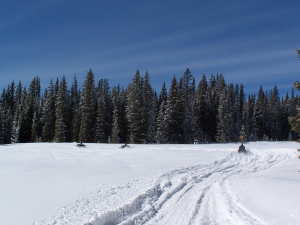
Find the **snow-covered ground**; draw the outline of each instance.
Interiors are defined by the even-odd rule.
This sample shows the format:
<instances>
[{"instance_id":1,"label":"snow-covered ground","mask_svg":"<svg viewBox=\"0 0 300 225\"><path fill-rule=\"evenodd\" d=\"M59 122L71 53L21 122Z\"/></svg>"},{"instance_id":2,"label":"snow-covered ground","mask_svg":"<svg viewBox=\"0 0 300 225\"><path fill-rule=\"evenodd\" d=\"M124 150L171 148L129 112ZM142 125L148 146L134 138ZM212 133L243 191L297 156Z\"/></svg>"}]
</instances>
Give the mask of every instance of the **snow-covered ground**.
<instances>
[{"instance_id":1,"label":"snow-covered ground","mask_svg":"<svg viewBox=\"0 0 300 225\"><path fill-rule=\"evenodd\" d=\"M247 143L247 147L252 153L248 155L241 155L235 152L238 144L183 145L132 145L127 149L119 149L120 145L88 144L87 148L78 148L73 144L21 144L0 146L0 224L13 225L135 225L218 225L240 225L244 224L255 225L300 225L300 161L297 157L297 149L300 145L296 143L286 142Z\"/></svg>"}]
</instances>

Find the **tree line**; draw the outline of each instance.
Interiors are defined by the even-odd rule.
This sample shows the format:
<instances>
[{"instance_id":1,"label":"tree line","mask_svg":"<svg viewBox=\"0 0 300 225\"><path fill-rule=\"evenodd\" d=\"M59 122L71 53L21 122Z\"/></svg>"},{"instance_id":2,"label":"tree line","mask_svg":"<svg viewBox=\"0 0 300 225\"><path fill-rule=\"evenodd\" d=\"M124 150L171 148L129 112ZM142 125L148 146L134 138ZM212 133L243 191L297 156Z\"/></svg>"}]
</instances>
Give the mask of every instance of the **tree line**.
<instances>
[{"instance_id":1,"label":"tree line","mask_svg":"<svg viewBox=\"0 0 300 225\"><path fill-rule=\"evenodd\" d=\"M11 82L2 92L0 99L0 144L36 142L77 142L120 143L208 143L218 142L222 143L239 141L241 134L244 140L252 141L269 140L292 140L296 138L296 134L291 129L288 118L293 118L297 113L296 107L300 100L293 92L282 97L276 86L270 90L264 90L261 86L257 93L245 95L243 84L227 83L222 74L208 76L202 75L198 83L190 70L186 70L180 78L173 77L170 88L164 82L159 92L152 88L148 72L142 75L138 70L127 87L116 86L111 88L107 79L96 80L92 70L88 72L83 85L79 85L76 77L69 86L65 77L51 81L46 89L41 90L41 82L39 77L34 77L29 86L26 87L20 83Z\"/></svg>"}]
</instances>

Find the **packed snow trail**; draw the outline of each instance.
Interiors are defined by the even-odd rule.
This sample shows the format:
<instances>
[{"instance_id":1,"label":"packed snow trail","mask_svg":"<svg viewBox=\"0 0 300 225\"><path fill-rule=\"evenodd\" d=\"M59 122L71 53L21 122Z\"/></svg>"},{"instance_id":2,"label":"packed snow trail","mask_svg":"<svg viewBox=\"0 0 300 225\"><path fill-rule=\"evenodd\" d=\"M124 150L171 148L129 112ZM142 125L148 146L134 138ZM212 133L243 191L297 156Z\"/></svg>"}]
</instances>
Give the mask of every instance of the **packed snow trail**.
<instances>
[{"instance_id":1,"label":"packed snow trail","mask_svg":"<svg viewBox=\"0 0 300 225\"><path fill-rule=\"evenodd\" d=\"M244 175L264 170L269 168L289 158L288 154L256 154L252 153L245 155L246 154L231 153L225 158L206 166L196 166L172 171L160 177L156 184L146 192L138 196L131 202L117 209L109 211L97 216L84 225L226 225L265 225L266 223L254 215L240 203L230 189L229 178L238 175Z\"/></svg>"}]
</instances>

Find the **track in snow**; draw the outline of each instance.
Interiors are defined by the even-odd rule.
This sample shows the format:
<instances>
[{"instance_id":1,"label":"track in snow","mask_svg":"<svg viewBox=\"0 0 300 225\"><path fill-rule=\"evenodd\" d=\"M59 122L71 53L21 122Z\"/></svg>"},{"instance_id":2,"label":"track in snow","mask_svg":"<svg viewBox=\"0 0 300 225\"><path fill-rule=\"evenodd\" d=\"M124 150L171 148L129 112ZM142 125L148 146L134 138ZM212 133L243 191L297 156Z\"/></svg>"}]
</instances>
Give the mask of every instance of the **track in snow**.
<instances>
[{"instance_id":1,"label":"track in snow","mask_svg":"<svg viewBox=\"0 0 300 225\"><path fill-rule=\"evenodd\" d=\"M85 225L225 225L264 225L266 224L241 205L231 191L228 182L228 178L235 175L241 175L255 172L267 169L286 159L287 155L267 154L253 154L243 155L236 153L232 153L225 158L206 166L198 166L172 171L160 177L156 184L146 192L140 195L131 202L115 210L110 211L98 216L94 219Z\"/></svg>"}]
</instances>

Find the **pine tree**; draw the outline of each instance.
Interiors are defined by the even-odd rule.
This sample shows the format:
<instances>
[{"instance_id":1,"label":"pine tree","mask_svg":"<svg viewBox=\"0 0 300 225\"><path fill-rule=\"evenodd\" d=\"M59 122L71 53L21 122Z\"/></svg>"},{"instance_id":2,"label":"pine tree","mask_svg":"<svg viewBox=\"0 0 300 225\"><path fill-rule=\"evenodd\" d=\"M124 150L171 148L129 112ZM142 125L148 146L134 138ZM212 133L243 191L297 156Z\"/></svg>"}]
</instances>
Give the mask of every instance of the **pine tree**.
<instances>
[{"instance_id":1,"label":"pine tree","mask_svg":"<svg viewBox=\"0 0 300 225\"><path fill-rule=\"evenodd\" d=\"M80 110L80 91L78 87L78 82L76 77L74 77L73 83L71 89L71 103L70 108L72 116L71 120L72 120L70 131L71 133L71 137L72 141L77 142L79 141L80 123L81 119Z\"/></svg>"},{"instance_id":2,"label":"pine tree","mask_svg":"<svg viewBox=\"0 0 300 225\"><path fill-rule=\"evenodd\" d=\"M32 133L32 126L33 122L34 114L38 110L39 106L40 96L40 79L36 76L32 81L29 88L28 93L24 93L25 97L25 101L23 110L22 111L22 115L20 119L20 125L18 141L24 143L33 141Z\"/></svg>"},{"instance_id":3,"label":"pine tree","mask_svg":"<svg viewBox=\"0 0 300 225\"><path fill-rule=\"evenodd\" d=\"M106 126L105 117L105 105L104 96L100 96L98 99L97 107L96 124L96 142L101 143L106 143L107 141L107 139L105 135L105 124Z\"/></svg>"},{"instance_id":4,"label":"pine tree","mask_svg":"<svg viewBox=\"0 0 300 225\"><path fill-rule=\"evenodd\" d=\"M119 120L118 118L120 130L120 142L123 143L128 143L129 141L129 128L128 121L126 113L128 103L127 102L127 90L121 89L119 99L119 110L118 114Z\"/></svg>"},{"instance_id":5,"label":"pine tree","mask_svg":"<svg viewBox=\"0 0 300 225\"><path fill-rule=\"evenodd\" d=\"M119 111L117 106L115 106L113 112L113 120L112 137L112 143L120 143L121 139L120 138L120 134L119 117Z\"/></svg>"},{"instance_id":6,"label":"pine tree","mask_svg":"<svg viewBox=\"0 0 300 225\"><path fill-rule=\"evenodd\" d=\"M260 87L257 100L255 104L254 113L254 134L257 138L259 140L263 140L264 135L265 137L266 123L265 125L266 119L266 111L265 113L266 107L266 97L264 91L262 87Z\"/></svg>"},{"instance_id":7,"label":"pine tree","mask_svg":"<svg viewBox=\"0 0 300 225\"><path fill-rule=\"evenodd\" d=\"M5 115L3 105L0 105L0 144L5 144Z\"/></svg>"},{"instance_id":8,"label":"pine tree","mask_svg":"<svg viewBox=\"0 0 300 225\"><path fill-rule=\"evenodd\" d=\"M56 110L55 132L55 141L58 142L66 142L67 138L67 134L66 115L66 106L67 90L66 79L65 81L64 77L60 83L57 95L55 108Z\"/></svg>"},{"instance_id":9,"label":"pine tree","mask_svg":"<svg viewBox=\"0 0 300 225\"><path fill-rule=\"evenodd\" d=\"M270 140L276 140L276 141L280 140L281 128L281 113L283 113L281 110L281 103L280 101L278 88L275 86L271 91L270 95L270 99L268 103L268 127L268 131L267 135L272 139Z\"/></svg>"},{"instance_id":10,"label":"pine tree","mask_svg":"<svg viewBox=\"0 0 300 225\"><path fill-rule=\"evenodd\" d=\"M184 143L193 143L194 135L193 118L193 114L194 110L193 110L195 94L195 80L190 70L190 69L187 68L182 77L180 80L180 84L179 89L181 99L182 97L182 102L184 106L184 116L183 127L184 139Z\"/></svg>"},{"instance_id":11,"label":"pine tree","mask_svg":"<svg viewBox=\"0 0 300 225\"><path fill-rule=\"evenodd\" d=\"M103 116L102 114L104 121L103 127L104 131L104 136L103 140L106 139L106 143L111 137L112 127L112 122L113 106L111 94L109 85L108 80L104 79L100 79L98 84L97 91L97 96L98 100L100 97L103 105Z\"/></svg>"},{"instance_id":12,"label":"pine tree","mask_svg":"<svg viewBox=\"0 0 300 225\"><path fill-rule=\"evenodd\" d=\"M248 100L243 104L242 123L243 124L244 124L246 134L248 135L248 139L251 141L256 141L256 134L254 128L254 115L255 97L256 99L255 95L250 95L249 97L248 95Z\"/></svg>"},{"instance_id":13,"label":"pine tree","mask_svg":"<svg viewBox=\"0 0 300 225\"><path fill-rule=\"evenodd\" d=\"M84 85L81 98L81 116L80 135L79 140L85 142L95 142L95 124L96 112L95 114L96 108L96 100L95 91L94 76L93 72L89 69Z\"/></svg>"},{"instance_id":14,"label":"pine tree","mask_svg":"<svg viewBox=\"0 0 300 225\"><path fill-rule=\"evenodd\" d=\"M205 75L203 75L196 92L196 95L194 103L194 116L193 121L195 129L194 132L194 136L197 141L197 142L204 143L211 141L211 139L209 135L209 131L211 124L209 119L211 116L209 112L208 95L208 85L207 80Z\"/></svg>"},{"instance_id":15,"label":"pine tree","mask_svg":"<svg viewBox=\"0 0 300 225\"><path fill-rule=\"evenodd\" d=\"M300 108L298 103L296 110L297 110L297 112L295 116L291 116L289 119L290 127L291 125L291 130L298 134L299 137L300 133ZM296 87L299 91L300 89L299 83L295 83L295 89ZM299 142L299 139L298 140Z\"/></svg>"},{"instance_id":16,"label":"pine tree","mask_svg":"<svg viewBox=\"0 0 300 225\"><path fill-rule=\"evenodd\" d=\"M183 125L184 121L184 104L180 95L180 94L177 81L175 77L174 77L172 81L171 87L168 96L165 113L166 114L165 118L166 122L168 143L184 143L184 129Z\"/></svg>"},{"instance_id":17,"label":"pine tree","mask_svg":"<svg viewBox=\"0 0 300 225\"><path fill-rule=\"evenodd\" d=\"M127 112L127 116L129 125L130 137L130 142L133 143L145 143L147 135L145 113L145 108L143 100L143 82L140 74L138 70L135 75L131 84L129 85L127 99L128 99Z\"/></svg>"},{"instance_id":18,"label":"pine tree","mask_svg":"<svg viewBox=\"0 0 300 225\"><path fill-rule=\"evenodd\" d=\"M221 94L220 98L220 102L218 108L218 124L217 129L216 140L221 143L228 141L228 138L226 130L226 108L225 110L226 104L226 93L225 91Z\"/></svg>"},{"instance_id":19,"label":"pine tree","mask_svg":"<svg viewBox=\"0 0 300 225\"><path fill-rule=\"evenodd\" d=\"M167 92L166 84L164 81L159 95L158 106L158 111L159 109L159 108L162 102L165 101L165 102L167 101L167 97L168 93Z\"/></svg>"},{"instance_id":20,"label":"pine tree","mask_svg":"<svg viewBox=\"0 0 300 225\"><path fill-rule=\"evenodd\" d=\"M156 108L156 104L154 92L151 86L149 79L149 75L147 72L144 77L143 84L143 101L145 109L145 119L146 139L146 143L153 143L155 142L155 138L156 124L155 125L156 113L157 109Z\"/></svg>"},{"instance_id":21,"label":"pine tree","mask_svg":"<svg viewBox=\"0 0 300 225\"><path fill-rule=\"evenodd\" d=\"M230 88L229 90L224 89L220 96L219 104L218 109L218 122L217 133L216 138L218 142L223 143L233 141L232 139L232 135L234 128L233 113L232 115L231 106L229 92Z\"/></svg>"},{"instance_id":22,"label":"pine tree","mask_svg":"<svg viewBox=\"0 0 300 225\"><path fill-rule=\"evenodd\" d=\"M44 105L42 121L43 125L42 132L42 140L45 142L50 142L54 140L55 131L56 111L55 105L56 103L56 99L54 85L52 81L50 81L50 83L46 91L45 96L45 101Z\"/></svg>"},{"instance_id":23,"label":"pine tree","mask_svg":"<svg viewBox=\"0 0 300 225\"><path fill-rule=\"evenodd\" d=\"M242 124L243 108L244 101L244 97L243 86L236 85L234 89L233 98L233 103L232 101L233 107L232 111L233 115L234 125L232 139L233 141L237 141L239 140L239 136Z\"/></svg>"},{"instance_id":24,"label":"pine tree","mask_svg":"<svg viewBox=\"0 0 300 225\"><path fill-rule=\"evenodd\" d=\"M168 143L168 126L166 113L167 101L166 99L163 99L160 105L158 114L156 122L157 126L156 137L156 142L160 144Z\"/></svg>"},{"instance_id":25,"label":"pine tree","mask_svg":"<svg viewBox=\"0 0 300 225\"><path fill-rule=\"evenodd\" d=\"M161 143L161 144L169 142L168 141L168 133L167 129L166 113L167 101L168 95L165 82L164 82L160 92L158 103L158 110L156 118L156 128L157 126L156 134L155 138L157 143Z\"/></svg>"}]
</instances>

